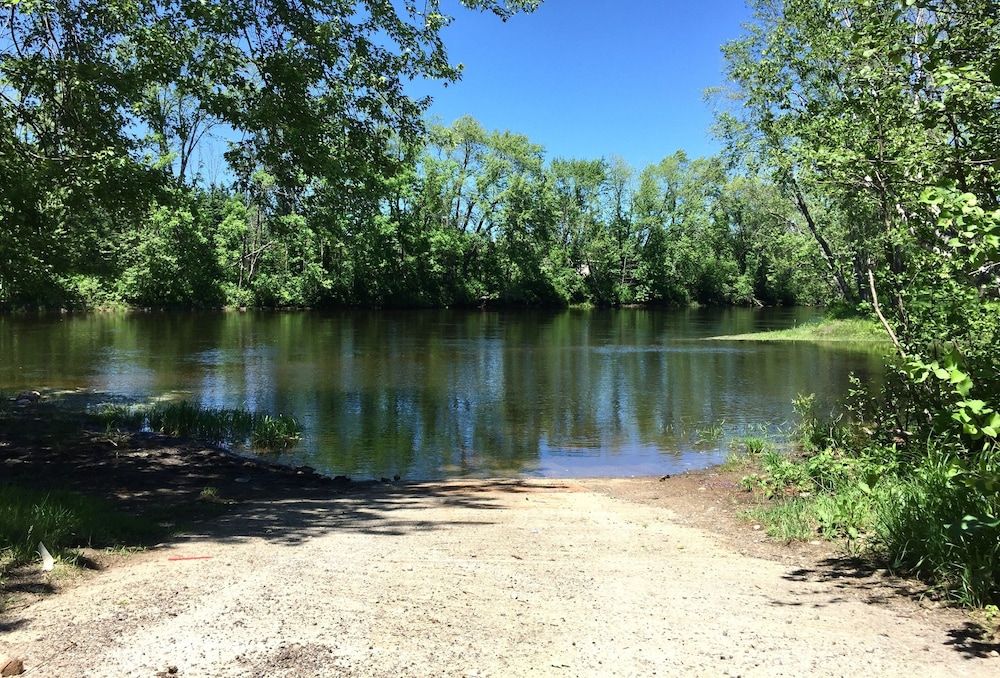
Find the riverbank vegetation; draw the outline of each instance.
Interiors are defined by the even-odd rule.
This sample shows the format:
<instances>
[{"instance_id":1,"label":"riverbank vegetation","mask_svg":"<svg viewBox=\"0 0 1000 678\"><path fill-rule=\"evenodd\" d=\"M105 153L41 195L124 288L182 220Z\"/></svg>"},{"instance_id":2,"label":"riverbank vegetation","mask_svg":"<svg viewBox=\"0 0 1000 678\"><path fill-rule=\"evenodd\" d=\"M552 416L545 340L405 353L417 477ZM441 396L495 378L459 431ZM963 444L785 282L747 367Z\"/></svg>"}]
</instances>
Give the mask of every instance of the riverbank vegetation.
<instances>
[{"instance_id":1,"label":"riverbank vegetation","mask_svg":"<svg viewBox=\"0 0 1000 678\"><path fill-rule=\"evenodd\" d=\"M1000 470L993 459L983 460L986 467L967 474L957 464L954 450L940 449L941 441L928 442L923 449L903 451L875 443L861 430L828 421L817 420L806 416L801 449L791 455L768 443L757 448L736 449L727 464L730 469L742 470L742 486L765 501L747 512L750 518L762 524L770 536L783 541L806 541L821 538L844 540L852 553L876 559L893 570L926 579L938 595L967 606L982 607L997 603L997 573L1000 566L1000 543L996 538L999 524L995 517L1000 506L995 489L983 485L982 476L996 475Z\"/></svg>"},{"instance_id":2,"label":"riverbank vegetation","mask_svg":"<svg viewBox=\"0 0 1000 678\"><path fill-rule=\"evenodd\" d=\"M715 337L710 339L732 341L798 341L863 343L874 342L888 345L890 341L884 330L876 321L866 318L852 318L846 319L830 318L807 323L786 329Z\"/></svg>"},{"instance_id":3,"label":"riverbank vegetation","mask_svg":"<svg viewBox=\"0 0 1000 678\"><path fill-rule=\"evenodd\" d=\"M845 406L848 416L841 422L807 424L805 455L797 460L778 455L761 455L763 472L748 477L748 486L783 500L768 512L778 533L803 535L815 528L867 544L897 570L924 576L963 603L984 605L1000 599L1000 379L995 352L1000 342L1000 105L1000 31L993 2L835 0L831 2L755 3L756 16L745 37L725 47L738 108L719 119L730 153L750 171L765 171L793 202L808 225L843 299L856 300L880 323L893 348L886 386L874 395L858 384Z\"/></svg>"},{"instance_id":4,"label":"riverbank vegetation","mask_svg":"<svg viewBox=\"0 0 1000 678\"><path fill-rule=\"evenodd\" d=\"M177 437L200 439L210 443L232 443L250 446L263 450L287 449L301 438L301 428L298 422L290 416L253 412L242 409L208 408L185 401L144 405L103 405L97 408L92 415L101 426L110 431L122 428L135 431L144 429Z\"/></svg>"},{"instance_id":5,"label":"riverbank vegetation","mask_svg":"<svg viewBox=\"0 0 1000 678\"><path fill-rule=\"evenodd\" d=\"M132 515L104 500L78 493L48 489L37 489L2 483L0 487L0 583L8 570L38 559L40 542L55 559L73 563L79 558L78 549L85 547L111 547L146 544L169 533L160 524L148 519Z\"/></svg>"}]
</instances>

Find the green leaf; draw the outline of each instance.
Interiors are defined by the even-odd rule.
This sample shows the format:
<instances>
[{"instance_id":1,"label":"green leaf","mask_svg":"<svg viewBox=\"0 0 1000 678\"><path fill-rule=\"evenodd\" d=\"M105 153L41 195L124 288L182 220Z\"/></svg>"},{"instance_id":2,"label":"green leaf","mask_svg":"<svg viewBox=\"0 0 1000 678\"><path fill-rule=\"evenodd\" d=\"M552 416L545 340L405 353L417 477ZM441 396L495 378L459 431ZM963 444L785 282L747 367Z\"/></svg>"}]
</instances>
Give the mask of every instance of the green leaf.
<instances>
[{"instance_id":1,"label":"green leaf","mask_svg":"<svg viewBox=\"0 0 1000 678\"><path fill-rule=\"evenodd\" d=\"M982 400L976 399L974 400L969 400L959 403L960 406L971 411L973 414L982 414L987 404Z\"/></svg>"}]
</instances>

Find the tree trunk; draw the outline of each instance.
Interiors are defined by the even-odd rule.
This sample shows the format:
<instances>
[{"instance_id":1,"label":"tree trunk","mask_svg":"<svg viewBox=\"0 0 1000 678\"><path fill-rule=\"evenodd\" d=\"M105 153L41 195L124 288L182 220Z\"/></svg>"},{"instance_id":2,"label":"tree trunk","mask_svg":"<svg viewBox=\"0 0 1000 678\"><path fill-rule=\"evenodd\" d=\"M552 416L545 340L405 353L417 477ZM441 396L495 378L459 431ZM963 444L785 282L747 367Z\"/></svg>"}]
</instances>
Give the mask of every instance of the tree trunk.
<instances>
[{"instance_id":1,"label":"tree trunk","mask_svg":"<svg viewBox=\"0 0 1000 678\"><path fill-rule=\"evenodd\" d=\"M825 262L834 278L838 288L845 301L853 301L855 297L843 273L838 266L833 252L829 244L821 233L797 184L792 179L792 185L797 206L814 238L818 244Z\"/></svg>"}]
</instances>

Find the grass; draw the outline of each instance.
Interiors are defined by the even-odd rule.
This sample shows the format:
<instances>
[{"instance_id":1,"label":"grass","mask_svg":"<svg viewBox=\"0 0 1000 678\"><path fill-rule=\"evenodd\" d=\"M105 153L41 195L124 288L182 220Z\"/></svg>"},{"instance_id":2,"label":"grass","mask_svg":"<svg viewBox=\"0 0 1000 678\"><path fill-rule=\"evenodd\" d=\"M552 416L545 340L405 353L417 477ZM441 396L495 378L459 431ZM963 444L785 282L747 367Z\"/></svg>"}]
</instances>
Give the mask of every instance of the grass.
<instances>
[{"instance_id":1,"label":"grass","mask_svg":"<svg viewBox=\"0 0 1000 678\"><path fill-rule=\"evenodd\" d=\"M0 486L0 575L9 568L31 562L38 558L37 549L40 541L58 559L72 562L77 558L74 549L85 547L129 548L163 537L165 529L154 521L125 513L111 504L102 500L66 491L43 491L7 484Z\"/></svg>"},{"instance_id":2,"label":"grass","mask_svg":"<svg viewBox=\"0 0 1000 678\"><path fill-rule=\"evenodd\" d=\"M849 550L872 557L895 572L920 577L943 596L965 607L985 609L1000 602L1000 494L996 490L1000 466L988 453L974 463L958 459L930 442L924 455L899 462L897 451L872 447L846 453L830 447L792 458L768 446L758 453L747 452L758 443L742 441L732 455L729 469L752 471L742 478L742 485L766 501L747 511L747 517L763 525L768 535L787 542L820 538L844 540Z\"/></svg>"},{"instance_id":3,"label":"grass","mask_svg":"<svg viewBox=\"0 0 1000 678\"><path fill-rule=\"evenodd\" d=\"M205 486L198 495L198 501L210 504L225 506L235 503L234 501L225 499L220 495L218 488L211 486Z\"/></svg>"},{"instance_id":4,"label":"grass","mask_svg":"<svg viewBox=\"0 0 1000 678\"><path fill-rule=\"evenodd\" d=\"M816 538L819 526L816 517L814 501L808 498L794 497L776 503L763 505L747 510L746 514L748 518L763 525L768 536L786 542L811 540Z\"/></svg>"},{"instance_id":5,"label":"grass","mask_svg":"<svg viewBox=\"0 0 1000 678\"><path fill-rule=\"evenodd\" d=\"M711 337L712 340L747 341L790 341L888 344L889 340L884 331L876 322L866 319L851 318L847 319L826 319L797 326L789 329L724 336Z\"/></svg>"},{"instance_id":6,"label":"grass","mask_svg":"<svg viewBox=\"0 0 1000 678\"><path fill-rule=\"evenodd\" d=\"M204 408L186 401L175 403L144 405L103 405L93 413L99 423L112 434L116 428L146 429L178 437L195 437L217 442L248 443L254 447L262 449L283 449L291 446L301 438L301 429L297 421L290 416L256 413L241 409Z\"/></svg>"},{"instance_id":7,"label":"grass","mask_svg":"<svg viewBox=\"0 0 1000 678\"><path fill-rule=\"evenodd\" d=\"M731 441L729 454L721 466L725 471L740 471L749 469L757 464L761 455L772 447L771 441L762 436L745 436Z\"/></svg>"},{"instance_id":8,"label":"grass","mask_svg":"<svg viewBox=\"0 0 1000 678\"><path fill-rule=\"evenodd\" d=\"M695 435L695 445L714 443L721 439L724 434L724 428L725 422L724 420L719 423L706 425L698 428L694 431Z\"/></svg>"},{"instance_id":9,"label":"grass","mask_svg":"<svg viewBox=\"0 0 1000 678\"><path fill-rule=\"evenodd\" d=\"M874 525L891 567L914 574L933 583L946 594L963 605L981 607L1000 604L1000 497L996 483L1000 476L996 460L983 459L973 473L959 469L953 460L940 456L929 456L910 474L879 490L875 496L876 508Z\"/></svg>"}]
</instances>

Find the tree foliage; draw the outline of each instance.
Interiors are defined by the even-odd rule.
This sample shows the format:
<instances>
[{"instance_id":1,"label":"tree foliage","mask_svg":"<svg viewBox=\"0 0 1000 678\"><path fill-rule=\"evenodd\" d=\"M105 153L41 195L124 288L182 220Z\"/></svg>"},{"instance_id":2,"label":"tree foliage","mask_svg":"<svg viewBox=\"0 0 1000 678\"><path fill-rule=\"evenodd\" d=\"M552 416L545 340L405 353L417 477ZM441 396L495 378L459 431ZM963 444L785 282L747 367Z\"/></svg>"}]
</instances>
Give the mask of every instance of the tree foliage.
<instances>
[{"instance_id":1,"label":"tree foliage","mask_svg":"<svg viewBox=\"0 0 1000 678\"><path fill-rule=\"evenodd\" d=\"M375 177L392 172L396 162L388 138L417 139L428 100L407 96L406 83L418 79L456 80L461 69L449 63L440 32L451 22L437 1L397 3L386 0L55 0L4 0L0 20L0 236L0 300L19 302L50 300L58 293L58 274L95 267L94 255L109 232L124 230L176 194L172 189L197 183L196 150L214 139L213 153L241 192L249 191L258 171L268 174L282 213L296 212L316 181L337 186L348 199ZM507 18L518 11L534 9L535 0L464 0L465 6Z\"/></svg>"},{"instance_id":2,"label":"tree foliage","mask_svg":"<svg viewBox=\"0 0 1000 678\"><path fill-rule=\"evenodd\" d=\"M1000 333L1000 213L997 188L1000 177L1000 17L994 0L761 0L746 35L725 48L735 96L741 107L720 117L731 159L770 177L806 223L842 300L865 308L882 322L896 349L886 390L855 405L856 434L847 444L858 462L895 470L899 481L879 500L884 509L882 538L894 563L953 585L967 601L986 603L1000 596L1000 555L995 548L1000 538L1000 373L995 355Z\"/></svg>"}]
</instances>

